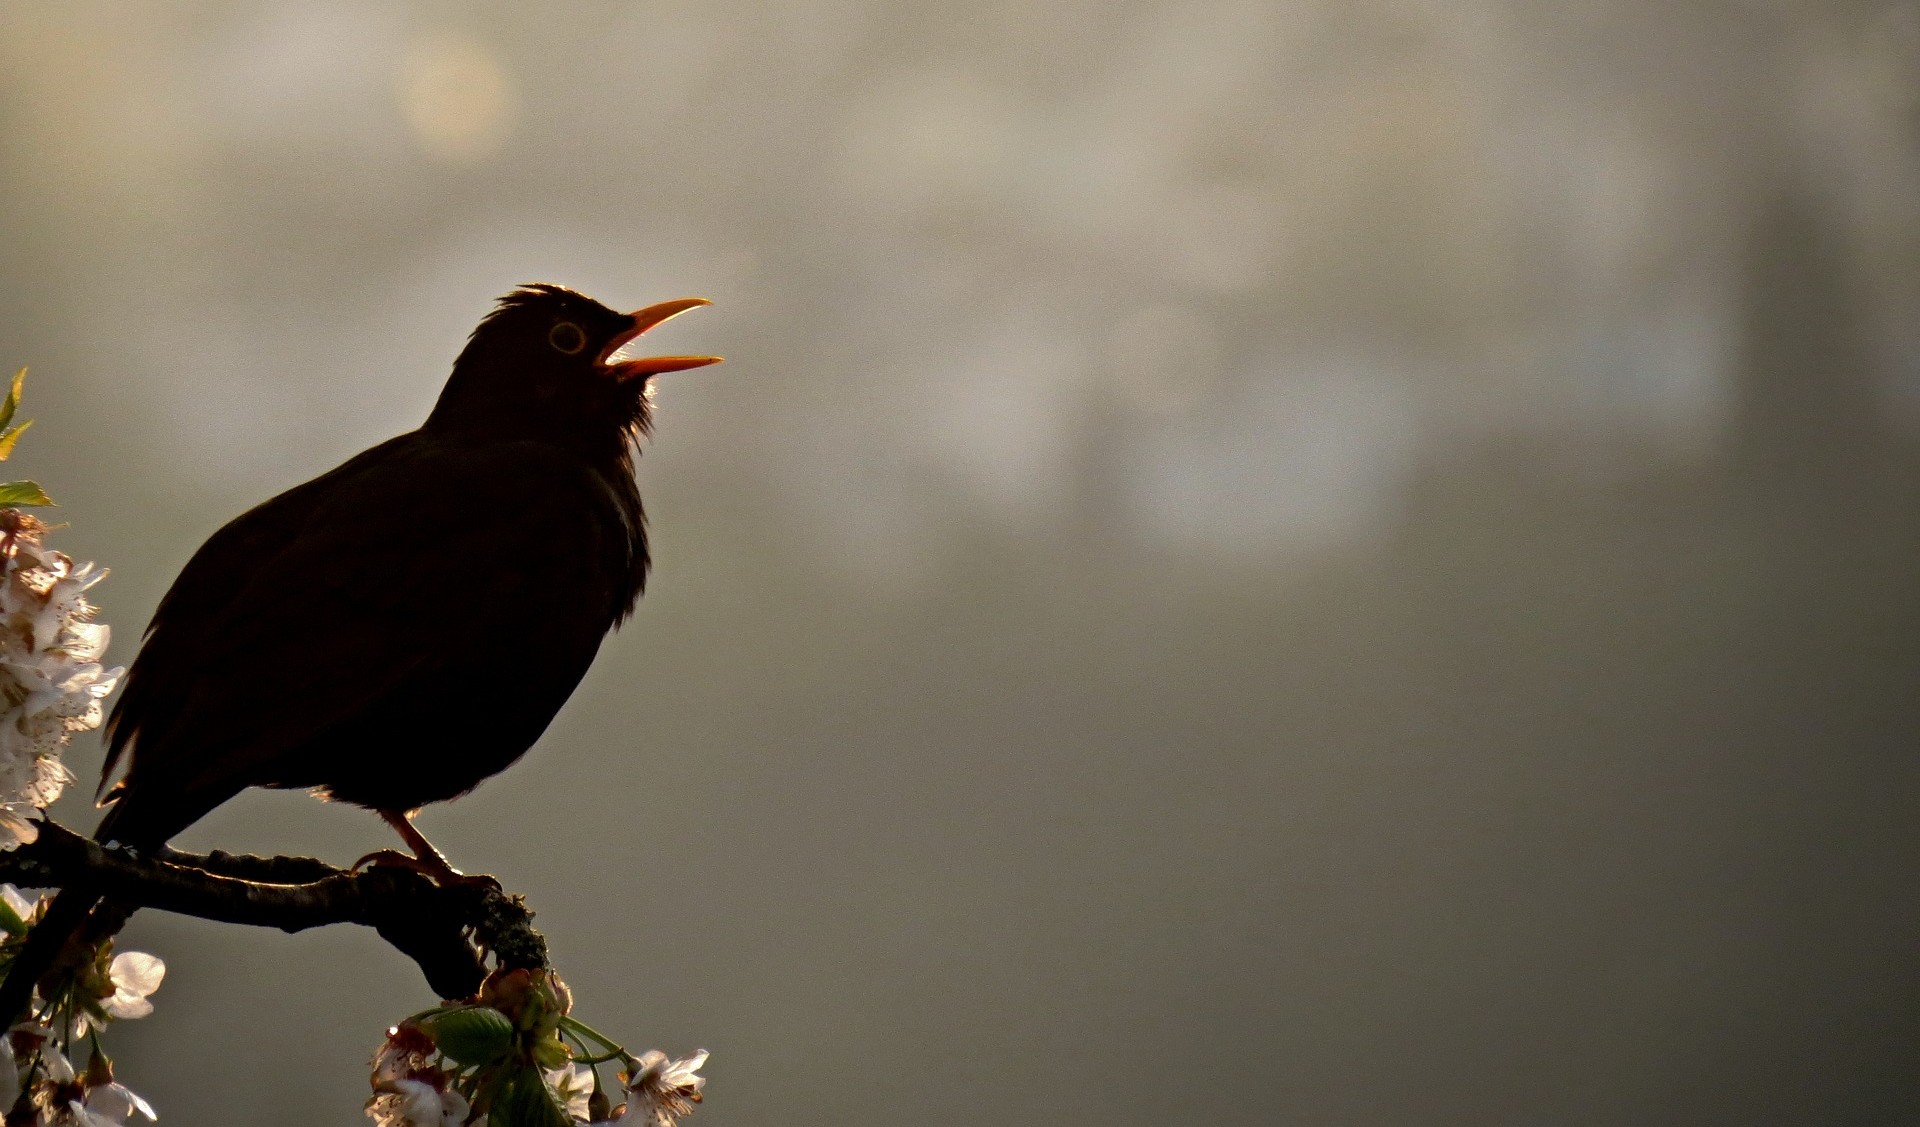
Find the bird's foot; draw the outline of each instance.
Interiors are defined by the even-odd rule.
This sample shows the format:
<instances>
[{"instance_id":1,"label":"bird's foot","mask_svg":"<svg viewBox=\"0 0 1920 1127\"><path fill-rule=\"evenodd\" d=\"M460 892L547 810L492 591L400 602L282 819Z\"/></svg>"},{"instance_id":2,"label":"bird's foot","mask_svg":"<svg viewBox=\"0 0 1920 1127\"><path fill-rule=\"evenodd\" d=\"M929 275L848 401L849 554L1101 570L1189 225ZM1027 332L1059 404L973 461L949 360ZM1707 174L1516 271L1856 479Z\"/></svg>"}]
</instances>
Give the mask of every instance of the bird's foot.
<instances>
[{"instance_id":1,"label":"bird's foot","mask_svg":"<svg viewBox=\"0 0 1920 1127\"><path fill-rule=\"evenodd\" d=\"M481 887L496 891L503 891L503 886L495 877L483 874L469 876L454 868L441 857L424 858L389 849L381 849L363 856L352 865L350 871L357 873L372 867L381 866L403 869L421 874L441 887Z\"/></svg>"},{"instance_id":2,"label":"bird's foot","mask_svg":"<svg viewBox=\"0 0 1920 1127\"><path fill-rule=\"evenodd\" d=\"M391 850L377 850L355 863L355 872L368 864L381 864L400 867L425 875L441 887L482 887L498 892L504 891L499 881L487 875L470 877L453 868L446 858L412 823L412 811L382 810L377 813L394 829L414 852L411 856Z\"/></svg>"}]
</instances>

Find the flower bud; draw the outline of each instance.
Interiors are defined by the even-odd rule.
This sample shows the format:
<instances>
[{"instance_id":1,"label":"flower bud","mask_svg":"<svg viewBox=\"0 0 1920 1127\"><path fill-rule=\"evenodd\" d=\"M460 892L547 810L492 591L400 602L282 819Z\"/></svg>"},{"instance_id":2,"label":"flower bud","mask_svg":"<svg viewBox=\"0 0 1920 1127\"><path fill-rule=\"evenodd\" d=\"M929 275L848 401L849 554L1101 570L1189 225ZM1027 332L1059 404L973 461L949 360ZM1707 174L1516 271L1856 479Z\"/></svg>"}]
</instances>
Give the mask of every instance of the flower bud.
<instances>
[{"instance_id":1,"label":"flower bud","mask_svg":"<svg viewBox=\"0 0 1920 1127\"><path fill-rule=\"evenodd\" d=\"M558 1037L548 1036L534 1042L531 1048L531 1056L535 1063L543 1069L561 1068L572 1060L571 1050Z\"/></svg>"},{"instance_id":2,"label":"flower bud","mask_svg":"<svg viewBox=\"0 0 1920 1127\"><path fill-rule=\"evenodd\" d=\"M113 1083L114 1075L111 1062L105 1054L96 1050L91 1055L84 1074L84 1083L87 1088L102 1087Z\"/></svg>"},{"instance_id":3,"label":"flower bud","mask_svg":"<svg viewBox=\"0 0 1920 1127\"><path fill-rule=\"evenodd\" d=\"M532 986L532 972L521 968L511 970L497 969L488 975L476 999L479 1003L493 1007L512 1018L517 1018L524 1008Z\"/></svg>"}]
</instances>

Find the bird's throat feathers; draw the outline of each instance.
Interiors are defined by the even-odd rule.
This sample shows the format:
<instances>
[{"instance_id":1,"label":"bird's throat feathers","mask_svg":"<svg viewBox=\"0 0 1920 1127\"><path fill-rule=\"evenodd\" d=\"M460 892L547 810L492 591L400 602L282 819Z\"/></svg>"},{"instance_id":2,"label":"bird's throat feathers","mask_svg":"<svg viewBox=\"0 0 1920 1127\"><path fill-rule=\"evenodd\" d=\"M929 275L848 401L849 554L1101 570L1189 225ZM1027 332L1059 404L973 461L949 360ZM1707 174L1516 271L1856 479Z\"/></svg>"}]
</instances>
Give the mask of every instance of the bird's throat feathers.
<instances>
[{"instance_id":1,"label":"bird's throat feathers","mask_svg":"<svg viewBox=\"0 0 1920 1127\"><path fill-rule=\"evenodd\" d=\"M494 349L478 334L461 353L426 424L429 429L489 433L508 439L539 437L560 441L598 458L619 457L630 463L635 446L652 433L652 380L622 383L601 374L557 370L540 355L516 356L513 350Z\"/></svg>"},{"instance_id":2,"label":"bird's throat feathers","mask_svg":"<svg viewBox=\"0 0 1920 1127\"><path fill-rule=\"evenodd\" d=\"M420 431L462 444L508 446L531 441L574 457L600 479L620 523L621 580L614 595L614 625L630 616L645 586L649 563L645 516L635 476L640 443L652 432L652 390L649 381L619 382L600 373L559 370L537 353L492 347L483 331L462 352L436 405Z\"/></svg>"}]
</instances>

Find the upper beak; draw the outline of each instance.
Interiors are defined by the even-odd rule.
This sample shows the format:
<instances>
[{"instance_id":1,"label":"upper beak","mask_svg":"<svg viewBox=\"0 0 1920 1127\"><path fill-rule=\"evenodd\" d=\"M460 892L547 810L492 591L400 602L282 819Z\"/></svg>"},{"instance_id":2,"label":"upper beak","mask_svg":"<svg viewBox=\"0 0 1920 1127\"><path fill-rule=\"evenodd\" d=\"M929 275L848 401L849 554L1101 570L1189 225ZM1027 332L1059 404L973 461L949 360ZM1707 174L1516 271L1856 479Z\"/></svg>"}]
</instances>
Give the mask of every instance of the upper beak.
<instances>
[{"instance_id":1,"label":"upper beak","mask_svg":"<svg viewBox=\"0 0 1920 1127\"><path fill-rule=\"evenodd\" d=\"M722 358L715 356L669 356L627 359L615 361L611 358L625 345L651 329L692 309L712 304L707 299L693 297L663 302L636 311L630 315L630 324L610 339L598 357L598 362L620 382L636 379L645 379L658 374L694 368L722 362Z\"/></svg>"}]
</instances>

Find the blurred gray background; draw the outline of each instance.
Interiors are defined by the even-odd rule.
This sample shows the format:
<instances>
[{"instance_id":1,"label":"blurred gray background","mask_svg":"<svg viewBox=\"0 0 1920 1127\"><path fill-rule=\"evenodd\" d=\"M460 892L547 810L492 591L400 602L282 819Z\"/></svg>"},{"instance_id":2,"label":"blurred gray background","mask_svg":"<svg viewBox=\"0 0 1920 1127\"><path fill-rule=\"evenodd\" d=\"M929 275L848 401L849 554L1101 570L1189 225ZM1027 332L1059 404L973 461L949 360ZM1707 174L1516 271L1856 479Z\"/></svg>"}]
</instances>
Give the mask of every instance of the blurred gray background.
<instances>
[{"instance_id":1,"label":"blurred gray background","mask_svg":"<svg viewBox=\"0 0 1920 1127\"><path fill-rule=\"evenodd\" d=\"M1150 0L394 4L308 3L0 7L0 368L28 364L31 432L12 465L62 501L59 547L114 569L97 593L122 663L178 566L226 518L422 419L468 329L514 283L556 279L626 308L691 293L718 304L661 332L659 351L724 352L726 367L662 379L658 436L640 466L658 553L652 593L527 761L421 824L459 862L529 894L587 1019L639 1048L714 1050L701 1124L1868 1124L1920 1119L1920 745L1920 9L1911 3ZM358 928L288 936L144 914L127 936L171 965L154 1017L114 1030L122 1076L174 1123L354 1124L383 1027L433 1000L412 966ZM180 844L353 857L391 842L374 817L293 794L249 794L214 814ZM540 513L501 513L501 535L539 560ZM56 812L90 825L82 786ZM89 737L70 756L89 777L100 753Z\"/></svg>"}]
</instances>

